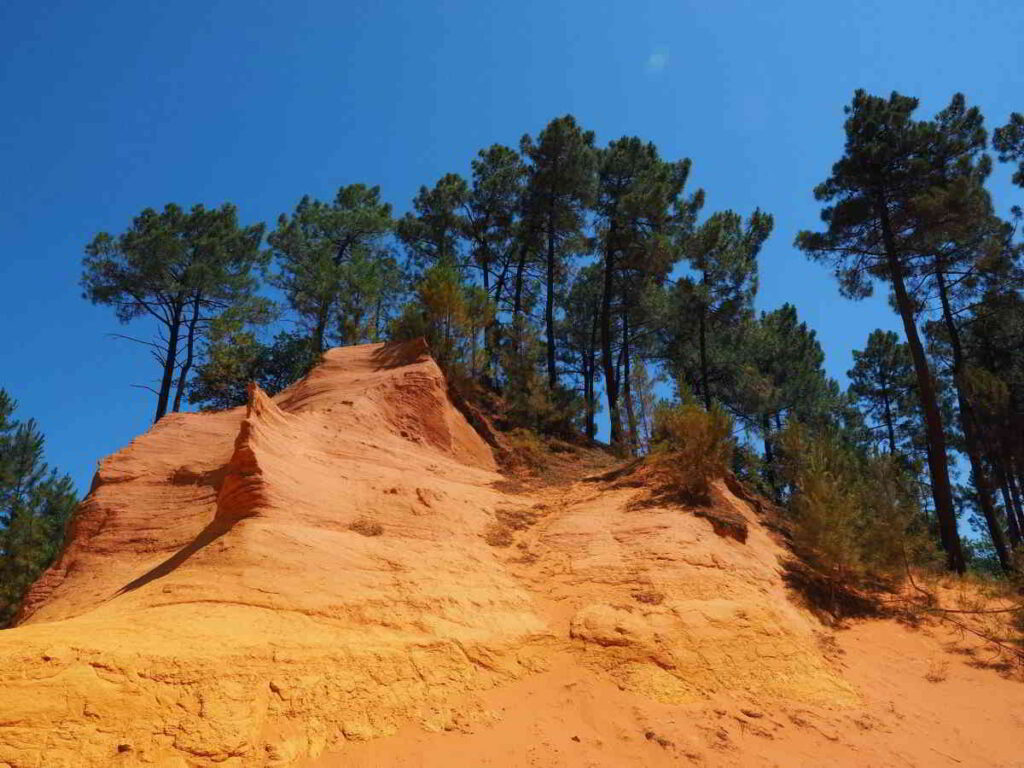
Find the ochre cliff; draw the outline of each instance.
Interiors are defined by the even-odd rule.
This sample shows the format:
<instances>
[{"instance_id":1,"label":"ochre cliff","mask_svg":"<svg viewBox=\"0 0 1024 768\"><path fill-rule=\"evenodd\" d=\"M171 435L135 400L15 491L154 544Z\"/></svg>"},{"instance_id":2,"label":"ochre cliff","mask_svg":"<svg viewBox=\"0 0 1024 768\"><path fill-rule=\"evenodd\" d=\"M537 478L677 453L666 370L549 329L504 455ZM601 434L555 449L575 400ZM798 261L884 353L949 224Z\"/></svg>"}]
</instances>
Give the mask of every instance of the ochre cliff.
<instances>
[{"instance_id":1,"label":"ochre cliff","mask_svg":"<svg viewBox=\"0 0 1024 768\"><path fill-rule=\"evenodd\" d=\"M716 533L711 521L676 506L637 502L638 489L600 480L514 493L497 470L492 450L450 401L443 376L421 342L334 349L310 376L272 399L254 388L247 407L219 413L169 415L123 450L103 461L73 522L65 552L29 593L17 627L0 633L0 765L33 768L126 765L191 766L384 765L774 765L784 744L807 757L821 744L841 765L884 764L896 746L859 747L858 728L874 740L897 727L855 674L845 674L823 628L786 593L780 562L783 553L750 506L719 485L715 504L747 524L746 540Z\"/></svg>"}]
</instances>

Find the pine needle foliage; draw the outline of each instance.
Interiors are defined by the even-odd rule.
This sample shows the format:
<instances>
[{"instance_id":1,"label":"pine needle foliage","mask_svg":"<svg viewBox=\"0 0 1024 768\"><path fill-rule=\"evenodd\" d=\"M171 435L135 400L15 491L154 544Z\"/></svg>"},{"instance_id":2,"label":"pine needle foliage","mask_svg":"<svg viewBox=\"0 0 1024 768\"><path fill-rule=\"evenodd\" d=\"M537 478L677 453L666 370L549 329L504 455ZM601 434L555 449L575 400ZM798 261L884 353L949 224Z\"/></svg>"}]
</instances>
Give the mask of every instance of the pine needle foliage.
<instances>
[{"instance_id":1,"label":"pine needle foliage","mask_svg":"<svg viewBox=\"0 0 1024 768\"><path fill-rule=\"evenodd\" d=\"M711 483L716 479L723 477L730 467L734 445L732 437L733 425L731 417L716 403L708 411L691 401L674 405L662 404L655 409L653 437L654 447L653 458L662 468L667 469L683 495L701 503L708 503L710 499Z\"/></svg>"},{"instance_id":2,"label":"pine needle foliage","mask_svg":"<svg viewBox=\"0 0 1024 768\"><path fill-rule=\"evenodd\" d=\"M843 441L839 433L828 431L815 434L799 423L792 423L781 434L783 480L792 488L787 509L792 523L795 548L800 555L837 582L847 584L868 580L900 578L910 563L920 564L934 557L911 477L897 458L887 454L863 454Z\"/></svg>"},{"instance_id":3,"label":"pine needle foliage","mask_svg":"<svg viewBox=\"0 0 1024 768\"><path fill-rule=\"evenodd\" d=\"M49 566L59 551L64 539L65 524L77 502L71 479L48 467L43 460L44 438L33 419L21 421L12 418L17 404L4 389L0 389L0 628L7 626L16 614L26 591L45 568Z\"/></svg>"}]
</instances>

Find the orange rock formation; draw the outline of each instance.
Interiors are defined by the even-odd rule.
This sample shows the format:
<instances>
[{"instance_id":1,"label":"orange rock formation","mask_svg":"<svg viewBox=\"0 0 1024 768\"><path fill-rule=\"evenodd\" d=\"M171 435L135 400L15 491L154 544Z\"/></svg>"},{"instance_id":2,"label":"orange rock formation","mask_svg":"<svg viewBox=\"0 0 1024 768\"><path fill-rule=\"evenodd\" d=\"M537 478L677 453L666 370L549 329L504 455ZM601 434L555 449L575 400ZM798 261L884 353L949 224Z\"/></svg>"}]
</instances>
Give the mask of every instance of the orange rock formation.
<instances>
[{"instance_id":1,"label":"orange rock formation","mask_svg":"<svg viewBox=\"0 0 1024 768\"><path fill-rule=\"evenodd\" d=\"M789 598L778 565L783 552L748 505L720 485L716 499L748 523L747 540L717 535L710 521L675 507L631 504L637 489L596 481L515 493L499 474L490 448L449 399L443 376L420 342L334 349L309 377L272 399L254 387L247 407L219 413L171 415L103 463L73 522L66 551L31 590L16 629L0 632L0 767L56 768L60 766L517 765L845 765L946 764L1013 765L1005 734L1023 735L1024 697L1018 684L972 668L999 712L977 736L905 720L905 710L929 705L935 685L907 673L898 648L934 641L876 621L841 663L816 621ZM885 676L855 654L866 646L893 669ZM964 715L937 706L929 719ZM878 696L901 673L908 684Z\"/></svg>"}]
</instances>

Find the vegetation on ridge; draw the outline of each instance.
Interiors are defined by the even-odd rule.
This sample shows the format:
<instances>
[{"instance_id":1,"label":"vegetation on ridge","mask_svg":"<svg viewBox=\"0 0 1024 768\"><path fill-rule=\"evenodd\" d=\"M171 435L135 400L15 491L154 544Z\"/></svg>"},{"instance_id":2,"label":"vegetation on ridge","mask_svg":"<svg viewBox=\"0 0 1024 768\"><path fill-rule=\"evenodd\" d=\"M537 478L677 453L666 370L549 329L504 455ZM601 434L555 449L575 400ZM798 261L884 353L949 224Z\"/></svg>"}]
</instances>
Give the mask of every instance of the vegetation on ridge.
<instances>
[{"instance_id":1,"label":"vegetation on ridge","mask_svg":"<svg viewBox=\"0 0 1024 768\"><path fill-rule=\"evenodd\" d=\"M917 115L918 100L896 93L883 97L857 91L845 112L845 148L814 194L821 204L821 228L798 233L795 247L833 270L842 296L858 300L883 287L903 325L903 336L866 327L845 391L826 375L820 342L791 304L756 314L758 254L775 226L770 212L705 211L706 191L689 189L690 158L664 158L654 144L629 135L604 143L571 116L558 117L514 147L494 145L475 154L466 177L451 172L421 189L400 217L374 186L349 183L327 202L305 195L272 227L241 223L235 206L145 209L119 234L100 232L87 244L81 283L86 299L113 308L119 322L148 327L130 337L153 352L154 419L192 404L219 409L240 403L249 379L273 393L305 374L328 346L426 336L435 357L454 384L497 394L509 427L593 442L606 418L612 449L623 456L669 451L688 468L687 489L699 497L723 467L789 510L799 535L827 568L845 572L892 567L898 556L930 560L934 541L951 571L1015 572L1024 539L1024 283L1020 266L1019 207L1004 216L995 211L986 186L995 161L1015 166L1014 183L1024 188L1024 118L1016 113L992 135L993 158L982 113L959 94L930 119ZM13 405L3 399L3 564L6 613L57 548L72 496L65 482L45 474L36 427L10 421ZM30 443L33 460L15 472L17 453ZM977 535L961 537L964 521Z\"/></svg>"}]
</instances>

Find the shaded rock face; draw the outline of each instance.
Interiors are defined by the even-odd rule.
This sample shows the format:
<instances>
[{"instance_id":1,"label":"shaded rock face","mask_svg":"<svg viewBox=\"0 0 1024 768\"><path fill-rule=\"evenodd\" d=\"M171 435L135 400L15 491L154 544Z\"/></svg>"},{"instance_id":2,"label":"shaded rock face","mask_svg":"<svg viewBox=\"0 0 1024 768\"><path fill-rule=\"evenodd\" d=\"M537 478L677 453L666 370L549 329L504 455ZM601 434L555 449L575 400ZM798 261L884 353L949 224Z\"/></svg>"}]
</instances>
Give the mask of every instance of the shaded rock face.
<instances>
[{"instance_id":1,"label":"shaded rock face","mask_svg":"<svg viewBox=\"0 0 1024 768\"><path fill-rule=\"evenodd\" d=\"M716 536L709 522L675 508L630 508L630 491L583 483L526 494L505 493L490 448L452 404L443 376L421 342L333 349L307 378L272 399L253 387L247 407L209 414L170 414L126 448L102 462L90 493L75 515L64 554L30 591L16 628L0 634L0 765L41 768L122 764L259 766L288 765L345 745L394 733L407 723L442 730L495 718L473 696L564 663L575 664L627 691L662 702L686 701L726 690L842 705L856 700L850 688L833 674L817 650L810 620L786 599L778 567L778 550L745 503L718 489L750 531L744 541ZM505 533L496 546L495 525Z\"/></svg>"}]
</instances>

